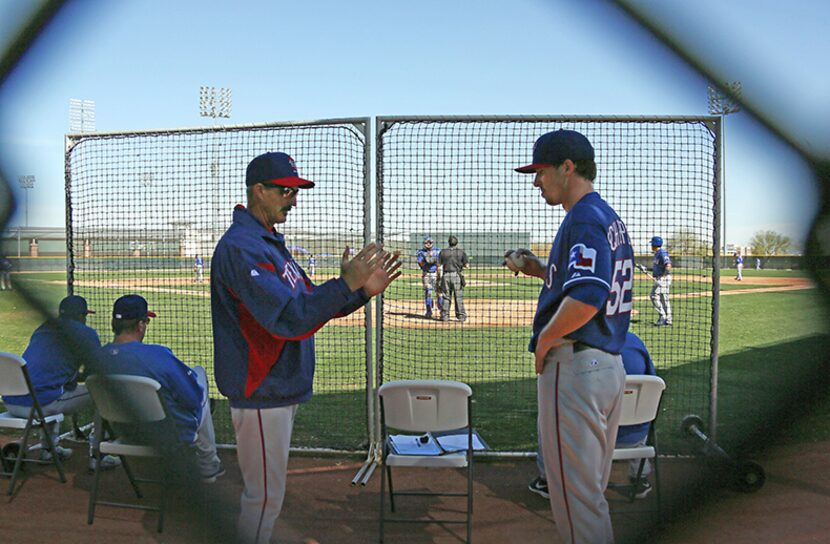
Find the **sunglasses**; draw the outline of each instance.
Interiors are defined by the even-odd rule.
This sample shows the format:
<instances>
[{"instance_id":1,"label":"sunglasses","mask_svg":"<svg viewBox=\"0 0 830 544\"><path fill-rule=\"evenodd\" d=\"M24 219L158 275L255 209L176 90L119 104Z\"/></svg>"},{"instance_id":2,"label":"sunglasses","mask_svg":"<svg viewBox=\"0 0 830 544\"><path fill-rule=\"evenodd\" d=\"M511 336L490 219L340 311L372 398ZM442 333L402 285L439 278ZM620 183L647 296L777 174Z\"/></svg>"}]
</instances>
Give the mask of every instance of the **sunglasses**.
<instances>
[{"instance_id":1,"label":"sunglasses","mask_svg":"<svg viewBox=\"0 0 830 544\"><path fill-rule=\"evenodd\" d=\"M281 194L285 197L293 197L299 193L299 187L289 187L278 185L272 184L268 184L262 183L263 186L269 189L281 189Z\"/></svg>"}]
</instances>

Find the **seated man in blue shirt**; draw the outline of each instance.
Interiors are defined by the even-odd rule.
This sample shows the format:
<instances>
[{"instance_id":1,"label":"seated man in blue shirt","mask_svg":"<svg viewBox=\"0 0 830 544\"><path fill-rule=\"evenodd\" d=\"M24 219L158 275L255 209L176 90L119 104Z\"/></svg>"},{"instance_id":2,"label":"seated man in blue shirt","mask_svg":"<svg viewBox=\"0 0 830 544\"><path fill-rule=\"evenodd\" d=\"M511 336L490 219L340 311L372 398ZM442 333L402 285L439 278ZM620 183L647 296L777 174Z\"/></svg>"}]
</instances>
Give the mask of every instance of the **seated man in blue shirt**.
<instances>
[{"instance_id":1,"label":"seated man in blue shirt","mask_svg":"<svg viewBox=\"0 0 830 544\"><path fill-rule=\"evenodd\" d=\"M198 366L191 369L178 359L168 347L143 343L151 318L157 315L149 310L146 300L138 295L132 294L123 296L114 302L112 328L115 335L115 340L101 349L102 355L98 362L100 372L107 374L123 374L147 377L156 380L161 386L160 394L175 425L179 440L192 448L202 480L210 484L226 472L217 454L212 416L209 409L207 377L204 368Z\"/></svg>"},{"instance_id":2,"label":"seated man in blue shirt","mask_svg":"<svg viewBox=\"0 0 830 544\"><path fill-rule=\"evenodd\" d=\"M649 353L641 339L634 333L628 332L621 353L626 375L656 375L654 365ZM615 447L621 448L645 446L650 423L644 423L637 425L619 426ZM652 489L647 477L652 470L648 459L645 460L643 471L639 480L636 479L641 459L634 459L629 462L629 478L632 485L636 485L635 498L645 498ZM540 476L533 480L528 486L529 490L546 498L549 497L547 481L546 482L544 464L540 450L537 450L537 466Z\"/></svg>"},{"instance_id":3,"label":"seated man in blue shirt","mask_svg":"<svg viewBox=\"0 0 830 544\"><path fill-rule=\"evenodd\" d=\"M87 301L83 297L71 295L66 297L59 304L59 318L47 320L35 330L23 355L36 396L45 416L57 414L74 415L84 408L91 406L91 400L85 384L78 384L82 368L97 354L101 345L97 332L86 324L87 315L95 312L88 309ZM8 411L16 417L28 417L34 400L30 395L4 396L3 401ZM106 456L102 460L102 468L111 468L121 463L116 457ZM73 450L56 445L55 450L61 459L69 459ZM40 459L51 460L52 452L44 450ZM53 427L53 437L60 435L60 422ZM90 468L94 468L95 459L90 457Z\"/></svg>"}]
</instances>

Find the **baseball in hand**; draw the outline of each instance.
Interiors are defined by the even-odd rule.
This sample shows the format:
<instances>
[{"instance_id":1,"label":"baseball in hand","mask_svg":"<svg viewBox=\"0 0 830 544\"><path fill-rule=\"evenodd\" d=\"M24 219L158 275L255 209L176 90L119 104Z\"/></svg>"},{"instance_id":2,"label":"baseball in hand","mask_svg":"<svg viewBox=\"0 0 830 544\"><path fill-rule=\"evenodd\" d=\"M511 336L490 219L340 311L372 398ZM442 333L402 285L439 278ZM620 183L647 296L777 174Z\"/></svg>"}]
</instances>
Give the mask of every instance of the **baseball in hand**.
<instances>
[{"instance_id":1,"label":"baseball in hand","mask_svg":"<svg viewBox=\"0 0 830 544\"><path fill-rule=\"evenodd\" d=\"M525 260L525 256L514 250L507 253L505 257L505 265L513 272L517 274L523 269L526 263Z\"/></svg>"}]
</instances>

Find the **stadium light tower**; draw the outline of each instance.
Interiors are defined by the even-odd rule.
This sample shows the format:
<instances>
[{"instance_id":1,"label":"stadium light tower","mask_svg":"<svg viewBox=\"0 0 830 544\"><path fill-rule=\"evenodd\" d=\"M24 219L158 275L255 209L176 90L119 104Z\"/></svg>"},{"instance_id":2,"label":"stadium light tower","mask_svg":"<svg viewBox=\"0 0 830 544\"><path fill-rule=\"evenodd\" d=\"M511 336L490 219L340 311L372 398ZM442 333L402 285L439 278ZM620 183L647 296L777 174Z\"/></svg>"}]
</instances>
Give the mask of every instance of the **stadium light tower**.
<instances>
[{"instance_id":1,"label":"stadium light tower","mask_svg":"<svg viewBox=\"0 0 830 544\"><path fill-rule=\"evenodd\" d=\"M200 86L200 116L213 118L215 123L217 118L230 118L232 107L232 92L231 88ZM215 132L211 136L212 157L209 165L212 184L212 193L211 197L213 210L211 229L213 242L216 241L219 218L219 181L220 177L218 144Z\"/></svg>"},{"instance_id":2,"label":"stadium light tower","mask_svg":"<svg viewBox=\"0 0 830 544\"><path fill-rule=\"evenodd\" d=\"M95 102L91 100L69 99L69 117L70 133L76 133L95 132L96 128L95 109Z\"/></svg>"},{"instance_id":3,"label":"stadium light tower","mask_svg":"<svg viewBox=\"0 0 830 544\"><path fill-rule=\"evenodd\" d=\"M30 189L33 189L36 180L34 175L24 175L18 177L19 186L24 190L25 194L25 224L28 228L29 225L28 200L28 193Z\"/></svg>"},{"instance_id":4,"label":"stadium light tower","mask_svg":"<svg viewBox=\"0 0 830 544\"><path fill-rule=\"evenodd\" d=\"M232 91L230 88L205 86L200 86L200 116L204 117L219 118L230 118L232 106Z\"/></svg>"},{"instance_id":5,"label":"stadium light tower","mask_svg":"<svg viewBox=\"0 0 830 544\"><path fill-rule=\"evenodd\" d=\"M725 255L727 246L726 237L726 192L725 183L726 179L725 170L725 116L740 111L740 105L738 101L742 87L741 82L737 81L727 82L723 85L723 91L719 88L711 84L708 87L708 108L711 115L721 115L721 155L719 158L721 166L721 186L723 190L721 198L722 204L722 251Z\"/></svg>"}]
</instances>

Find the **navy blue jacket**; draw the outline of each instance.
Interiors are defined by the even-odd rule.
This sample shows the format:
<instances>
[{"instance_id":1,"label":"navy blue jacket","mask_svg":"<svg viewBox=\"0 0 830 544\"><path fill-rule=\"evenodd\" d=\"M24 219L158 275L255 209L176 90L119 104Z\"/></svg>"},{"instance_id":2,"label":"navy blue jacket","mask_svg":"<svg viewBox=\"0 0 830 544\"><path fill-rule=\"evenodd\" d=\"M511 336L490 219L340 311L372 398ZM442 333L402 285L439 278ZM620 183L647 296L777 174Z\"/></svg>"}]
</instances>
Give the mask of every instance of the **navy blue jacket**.
<instances>
[{"instance_id":1,"label":"navy blue jacket","mask_svg":"<svg viewBox=\"0 0 830 544\"><path fill-rule=\"evenodd\" d=\"M98 335L95 330L80 322L73 319L61 317L44 323L35 330L23 355L26 361L29 374L39 402L43 406L49 404L63 395L64 391L73 389L77 384L80 368L94 359L101 345ZM32 406L32 398L29 394L20 396L3 396L3 402L21 406Z\"/></svg>"},{"instance_id":2,"label":"navy blue jacket","mask_svg":"<svg viewBox=\"0 0 830 544\"><path fill-rule=\"evenodd\" d=\"M311 399L315 360L313 334L332 318L348 314L365 305L369 298L362 289L352 293L342 278L332 279L315 286L287 250L283 234L265 227L241 205L234 210L233 223L220 240L211 260L211 301L214 347L214 369L217 386L235 408L271 408L305 402Z\"/></svg>"}]
</instances>

